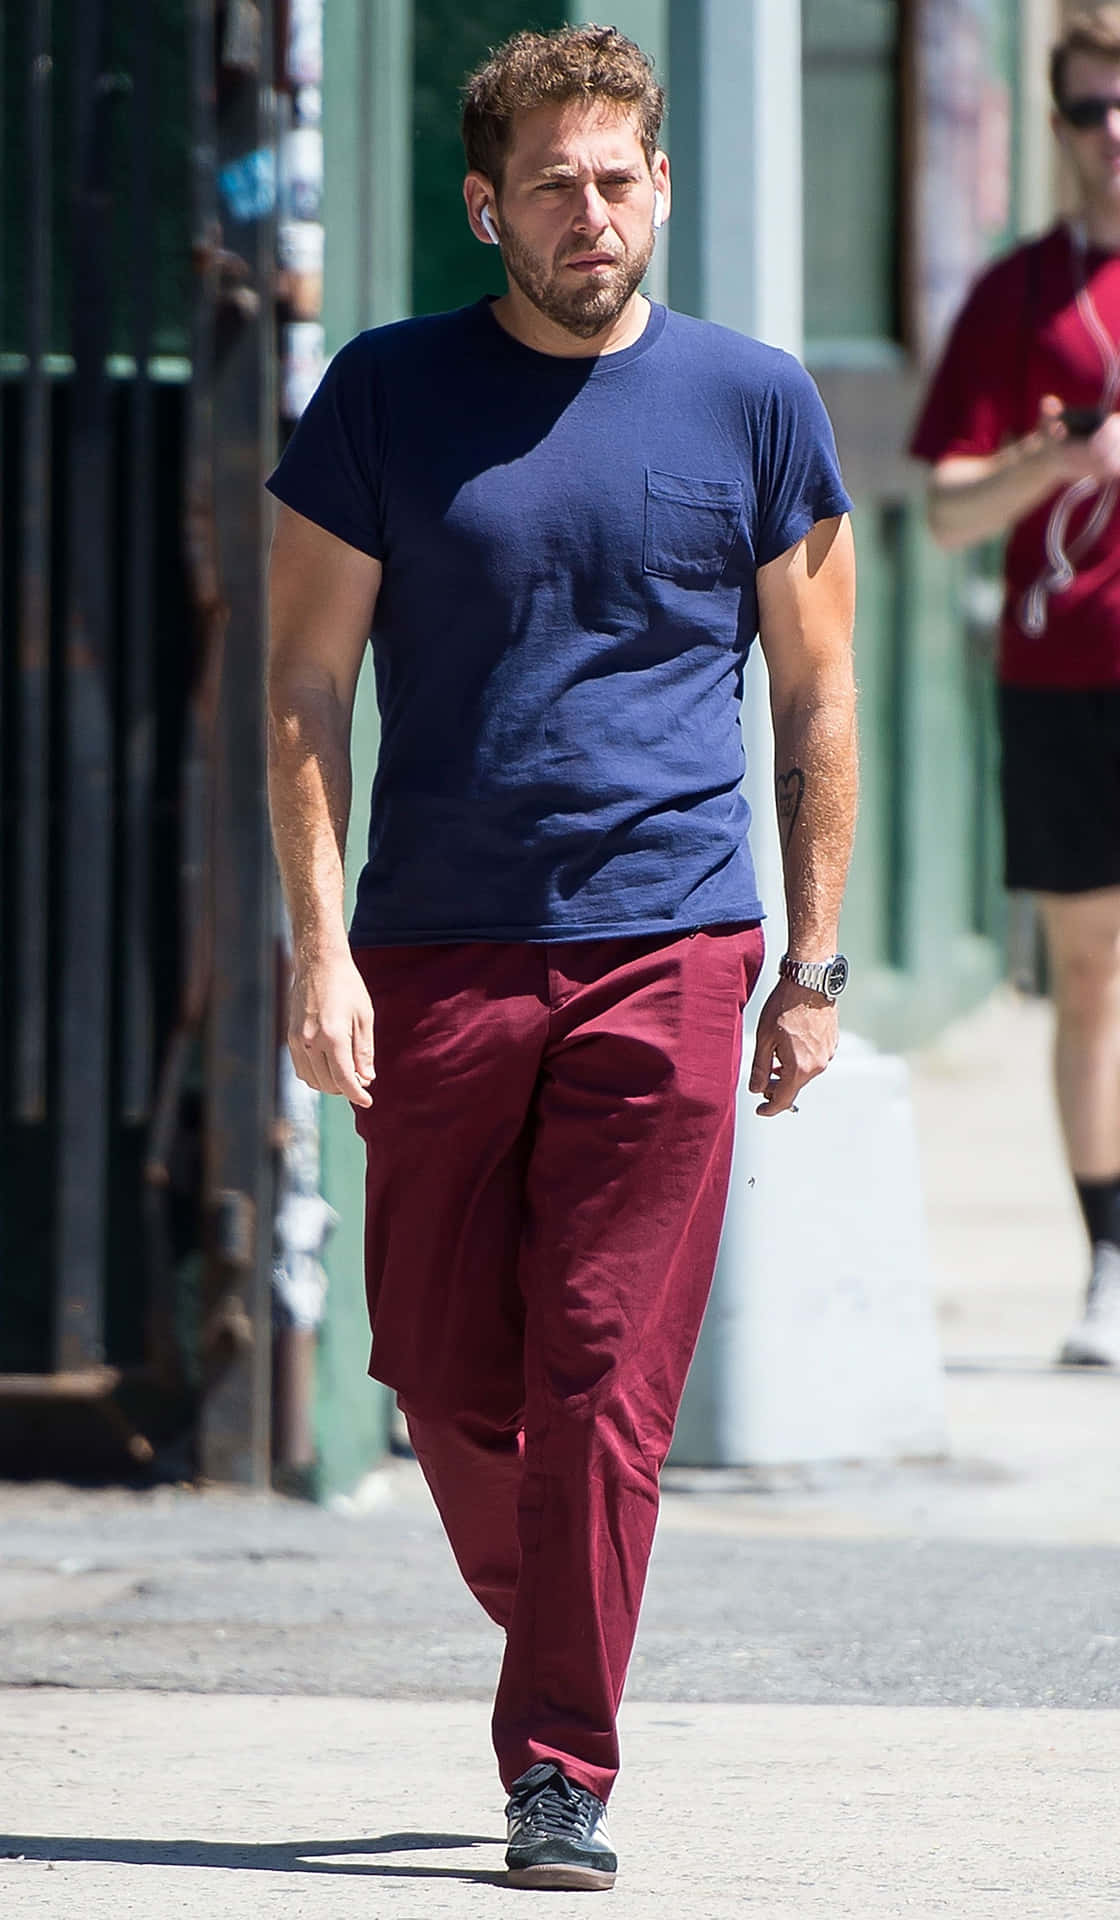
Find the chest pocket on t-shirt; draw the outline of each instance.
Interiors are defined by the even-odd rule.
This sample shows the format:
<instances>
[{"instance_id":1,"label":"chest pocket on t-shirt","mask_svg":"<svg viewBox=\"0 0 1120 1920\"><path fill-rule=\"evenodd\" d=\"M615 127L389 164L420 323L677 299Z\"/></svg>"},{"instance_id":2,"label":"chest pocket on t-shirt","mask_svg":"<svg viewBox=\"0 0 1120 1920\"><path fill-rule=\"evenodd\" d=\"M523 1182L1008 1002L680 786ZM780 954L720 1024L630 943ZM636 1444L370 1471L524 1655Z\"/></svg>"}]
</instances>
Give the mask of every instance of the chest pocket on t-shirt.
<instances>
[{"instance_id":1,"label":"chest pocket on t-shirt","mask_svg":"<svg viewBox=\"0 0 1120 1920\"><path fill-rule=\"evenodd\" d=\"M643 571L690 588L708 589L718 584L734 544L741 514L743 493L741 482L686 477L646 468Z\"/></svg>"}]
</instances>

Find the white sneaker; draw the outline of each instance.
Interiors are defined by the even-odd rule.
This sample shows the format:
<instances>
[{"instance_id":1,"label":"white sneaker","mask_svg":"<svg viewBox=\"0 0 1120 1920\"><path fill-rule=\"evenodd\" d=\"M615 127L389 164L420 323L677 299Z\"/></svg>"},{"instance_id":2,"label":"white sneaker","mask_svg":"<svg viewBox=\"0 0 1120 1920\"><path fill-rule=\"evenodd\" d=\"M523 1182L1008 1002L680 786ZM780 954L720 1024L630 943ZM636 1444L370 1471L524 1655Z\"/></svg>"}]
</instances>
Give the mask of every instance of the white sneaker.
<instances>
[{"instance_id":1,"label":"white sneaker","mask_svg":"<svg viewBox=\"0 0 1120 1920\"><path fill-rule=\"evenodd\" d=\"M1059 1355L1059 1363L1074 1365L1120 1366L1120 1249L1107 1243L1098 1243L1093 1250L1093 1263L1084 1314L1069 1333Z\"/></svg>"}]
</instances>

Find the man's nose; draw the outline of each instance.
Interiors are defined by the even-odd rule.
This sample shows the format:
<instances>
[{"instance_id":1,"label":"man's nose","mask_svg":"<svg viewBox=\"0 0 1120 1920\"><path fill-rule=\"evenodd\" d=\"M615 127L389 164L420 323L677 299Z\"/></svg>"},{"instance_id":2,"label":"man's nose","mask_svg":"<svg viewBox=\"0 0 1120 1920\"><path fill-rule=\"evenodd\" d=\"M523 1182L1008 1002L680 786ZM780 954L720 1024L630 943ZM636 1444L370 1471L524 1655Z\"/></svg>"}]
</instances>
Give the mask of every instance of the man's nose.
<instances>
[{"instance_id":1,"label":"man's nose","mask_svg":"<svg viewBox=\"0 0 1120 1920\"><path fill-rule=\"evenodd\" d=\"M591 232L599 232L609 221L609 212L606 203L594 184L590 183L583 191L576 217L576 224Z\"/></svg>"}]
</instances>

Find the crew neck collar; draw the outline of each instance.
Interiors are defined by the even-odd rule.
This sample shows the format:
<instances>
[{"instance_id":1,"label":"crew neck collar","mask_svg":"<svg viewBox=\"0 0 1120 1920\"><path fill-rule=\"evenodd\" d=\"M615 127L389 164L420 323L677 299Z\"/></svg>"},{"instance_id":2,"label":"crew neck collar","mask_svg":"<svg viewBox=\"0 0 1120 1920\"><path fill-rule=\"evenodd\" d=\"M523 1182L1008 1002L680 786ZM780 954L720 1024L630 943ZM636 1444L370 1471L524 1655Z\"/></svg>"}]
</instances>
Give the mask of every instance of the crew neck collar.
<instances>
[{"instance_id":1,"label":"crew neck collar","mask_svg":"<svg viewBox=\"0 0 1120 1920\"><path fill-rule=\"evenodd\" d=\"M566 371L578 376L581 382L590 377L603 377L627 366L652 348L664 330L667 309L647 296L649 311L646 324L639 338L628 346L612 352L586 356L553 355L528 346L506 330L494 315L493 308L497 296L487 294L476 305L475 309L494 346L499 346L513 357L542 371Z\"/></svg>"}]
</instances>

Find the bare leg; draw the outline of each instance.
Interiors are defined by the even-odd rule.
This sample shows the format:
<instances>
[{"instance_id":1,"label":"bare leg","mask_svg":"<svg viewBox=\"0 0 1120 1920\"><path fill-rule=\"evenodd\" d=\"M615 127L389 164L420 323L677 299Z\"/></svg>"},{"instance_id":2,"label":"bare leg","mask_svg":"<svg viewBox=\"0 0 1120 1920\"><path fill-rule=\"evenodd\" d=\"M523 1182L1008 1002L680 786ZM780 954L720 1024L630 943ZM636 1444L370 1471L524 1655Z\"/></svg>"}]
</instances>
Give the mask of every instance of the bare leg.
<instances>
[{"instance_id":1,"label":"bare leg","mask_svg":"<svg viewBox=\"0 0 1120 1920\"><path fill-rule=\"evenodd\" d=\"M1101 1181L1120 1177L1120 888L1108 888L1078 895L1039 895L1052 973L1057 1021L1054 1058L1057 1099L1070 1167L1075 1179Z\"/></svg>"},{"instance_id":2,"label":"bare leg","mask_svg":"<svg viewBox=\"0 0 1120 1920\"><path fill-rule=\"evenodd\" d=\"M1051 964L1056 1011L1055 1074L1057 1095L1068 1157L1092 1246L1092 1265L1084 1312L1068 1334L1059 1356L1063 1363L1120 1366L1120 1249L1116 1229L1120 1155L1120 887L1076 895L1040 897Z\"/></svg>"}]
</instances>

